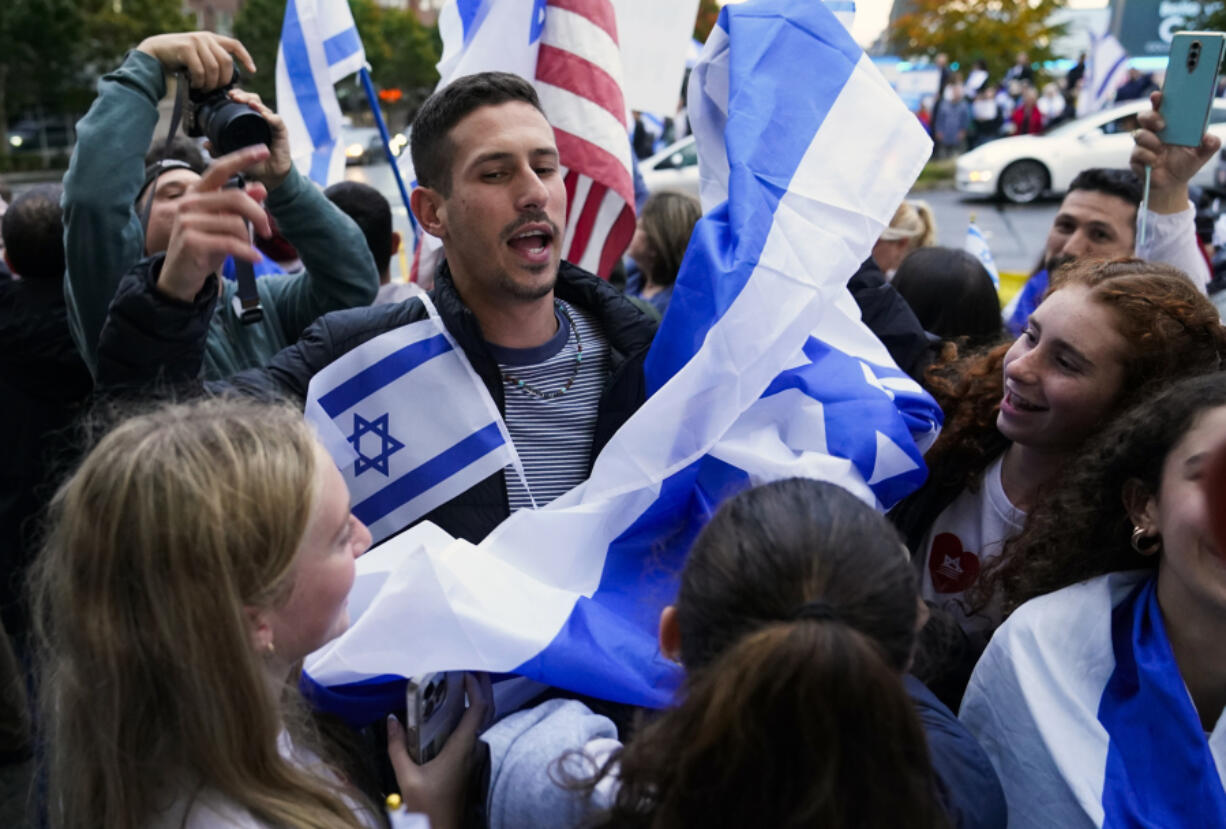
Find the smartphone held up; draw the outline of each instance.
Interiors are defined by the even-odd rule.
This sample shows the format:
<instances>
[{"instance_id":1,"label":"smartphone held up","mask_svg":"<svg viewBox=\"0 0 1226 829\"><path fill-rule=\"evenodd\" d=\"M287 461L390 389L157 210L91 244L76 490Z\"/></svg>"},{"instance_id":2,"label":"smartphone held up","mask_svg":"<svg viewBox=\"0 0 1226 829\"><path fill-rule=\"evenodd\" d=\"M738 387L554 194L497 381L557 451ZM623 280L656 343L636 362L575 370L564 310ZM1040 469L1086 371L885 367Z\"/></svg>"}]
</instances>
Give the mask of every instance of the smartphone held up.
<instances>
[{"instance_id":1,"label":"smartphone held up","mask_svg":"<svg viewBox=\"0 0 1226 829\"><path fill-rule=\"evenodd\" d=\"M1206 129L1215 94L1218 76L1226 43L1226 35L1218 32L1192 32L1176 32L1172 39L1168 65L1162 91L1161 113L1166 125L1158 136L1165 144L1189 147L1199 146Z\"/></svg>"}]
</instances>

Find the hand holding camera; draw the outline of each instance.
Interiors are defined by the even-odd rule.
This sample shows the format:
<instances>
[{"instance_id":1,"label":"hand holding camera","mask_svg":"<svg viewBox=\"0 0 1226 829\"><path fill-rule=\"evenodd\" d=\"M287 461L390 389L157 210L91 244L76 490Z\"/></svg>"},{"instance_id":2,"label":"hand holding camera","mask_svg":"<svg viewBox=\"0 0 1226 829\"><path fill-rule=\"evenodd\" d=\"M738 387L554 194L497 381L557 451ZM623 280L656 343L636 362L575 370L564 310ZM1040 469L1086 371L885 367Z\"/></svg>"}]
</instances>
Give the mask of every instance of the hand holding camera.
<instances>
[{"instance_id":1,"label":"hand holding camera","mask_svg":"<svg viewBox=\"0 0 1226 829\"><path fill-rule=\"evenodd\" d=\"M269 137L266 142L271 152L266 161L250 167L245 171L248 177L262 183L271 191L281 184L288 175L293 165L287 130L283 121L276 113L264 104L258 94L230 87L228 91L229 102L233 105L241 107L255 114L268 125ZM210 145L214 144L210 136Z\"/></svg>"},{"instance_id":2,"label":"hand holding camera","mask_svg":"<svg viewBox=\"0 0 1226 829\"><path fill-rule=\"evenodd\" d=\"M204 91L215 90L229 84L234 74L233 57L237 57L248 71L255 73L256 68L250 54L238 40L208 32L190 32L157 35L147 38L138 45L137 50L156 58L168 74L182 70L186 71L192 88Z\"/></svg>"},{"instance_id":3,"label":"hand holding camera","mask_svg":"<svg viewBox=\"0 0 1226 829\"><path fill-rule=\"evenodd\" d=\"M227 256L252 262L260 260L260 253L252 246L248 221L262 235L270 235L268 218L261 204L267 194L263 184L254 184L246 189L230 186L239 172L268 159L270 150L262 144L257 144L219 158L175 205L176 214L168 248L157 283L157 290L164 295L188 303L193 302L210 274L218 271Z\"/></svg>"}]
</instances>

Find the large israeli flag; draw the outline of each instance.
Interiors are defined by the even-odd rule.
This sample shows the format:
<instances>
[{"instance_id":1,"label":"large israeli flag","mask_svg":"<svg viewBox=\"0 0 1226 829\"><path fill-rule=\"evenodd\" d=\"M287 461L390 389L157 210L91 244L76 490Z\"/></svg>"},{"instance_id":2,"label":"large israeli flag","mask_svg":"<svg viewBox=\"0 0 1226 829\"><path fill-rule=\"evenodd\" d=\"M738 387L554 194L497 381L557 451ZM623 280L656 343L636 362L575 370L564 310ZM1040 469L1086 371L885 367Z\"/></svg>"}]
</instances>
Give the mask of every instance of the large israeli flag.
<instances>
[{"instance_id":1,"label":"large israeli flag","mask_svg":"<svg viewBox=\"0 0 1226 829\"><path fill-rule=\"evenodd\" d=\"M725 182L722 197L698 224L646 369L651 396L603 449L588 480L544 509L517 511L478 546L453 539L433 525L418 525L364 556L350 601L352 628L308 659L306 685L318 703L357 722L370 721L402 703L403 677L434 670L475 669L514 673L582 693L640 705L667 705L678 681L678 668L660 656L654 639L659 610L675 597L676 579L692 538L721 500L751 484L794 474L835 481L877 506L887 507L923 481L922 450L936 435L941 413L930 397L894 366L884 348L861 323L846 286L931 153L922 128L824 4L755 0L725 7L691 85L690 98L701 158L719 160L711 177Z\"/></svg>"},{"instance_id":2,"label":"large israeli flag","mask_svg":"<svg viewBox=\"0 0 1226 829\"><path fill-rule=\"evenodd\" d=\"M1226 829L1226 714L1202 724L1172 650L1152 571L1109 574L1036 599L1021 606L996 633L974 671L959 714L991 759L1007 796L1010 829L1047 829L1051 827Z\"/></svg>"},{"instance_id":3,"label":"large israeli flag","mask_svg":"<svg viewBox=\"0 0 1226 829\"><path fill-rule=\"evenodd\" d=\"M326 186L344 178L344 156L340 133L342 118L334 88L335 83L361 69L365 63L364 50L346 0L287 0L276 68L276 108L286 124L295 165L318 185Z\"/></svg>"},{"instance_id":4,"label":"large israeli flag","mask_svg":"<svg viewBox=\"0 0 1226 829\"><path fill-rule=\"evenodd\" d=\"M418 298L431 310L430 318L386 332L339 358L311 379L304 412L345 478L355 515L368 526L376 544L508 465L523 472L496 404L460 349L435 314L428 298Z\"/></svg>"}]
</instances>

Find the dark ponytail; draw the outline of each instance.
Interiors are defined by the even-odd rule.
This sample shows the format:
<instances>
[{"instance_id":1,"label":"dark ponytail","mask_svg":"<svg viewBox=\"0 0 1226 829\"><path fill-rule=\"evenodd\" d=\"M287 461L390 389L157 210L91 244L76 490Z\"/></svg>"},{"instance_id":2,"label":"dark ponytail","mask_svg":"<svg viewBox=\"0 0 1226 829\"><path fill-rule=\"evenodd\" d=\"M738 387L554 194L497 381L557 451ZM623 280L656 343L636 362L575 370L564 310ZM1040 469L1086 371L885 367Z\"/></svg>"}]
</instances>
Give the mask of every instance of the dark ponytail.
<instances>
[{"instance_id":1,"label":"dark ponytail","mask_svg":"<svg viewBox=\"0 0 1226 829\"><path fill-rule=\"evenodd\" d=\"M841 621L804 618L761 628L741 639L707 668L689 675L682 704L644 729L617 757L618 795L604 826L664 828L733 826L812 827L859 829L866 827L934 827L943 825L943 815L936 801L924 732L899 676L876 641Z\"/></svg>"},{"instance_id":2,"label":"dark ponytail","mask_svg":"<svg viewBox=\"0 0 1226 829\"><path fill-rule=\"evenodd\" d=\"M693 826L851 827L943 826L923 730L901 681L913 649L918 608L915 576L898 535L880 514L838 486L794 478L743 492L723 505L694 543L682 575L676 610L687 677L679 705L646 727L586 785L612 774L620 780L616 800L601 826L670 829Z\"/></svg>"}]
</instances>

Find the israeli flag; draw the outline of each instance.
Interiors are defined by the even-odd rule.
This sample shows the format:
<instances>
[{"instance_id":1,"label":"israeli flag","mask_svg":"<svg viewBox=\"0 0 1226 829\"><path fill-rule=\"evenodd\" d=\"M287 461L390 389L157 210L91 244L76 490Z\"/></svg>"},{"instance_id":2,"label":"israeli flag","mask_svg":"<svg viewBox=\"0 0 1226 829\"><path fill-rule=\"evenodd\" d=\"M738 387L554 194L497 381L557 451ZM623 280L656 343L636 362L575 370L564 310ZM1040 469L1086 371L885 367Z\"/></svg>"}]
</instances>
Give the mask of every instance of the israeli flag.
<instances>
[{"instance_id":1,"label":"israeli flag","mask_svg":"<svg viewBox=\"0 0 1226 829\"><path fill-rule=\"evenodd\" d=\"M351 630L308 658L304 685L316 703L357 723L369 722L403 703L404 677L437 670L474 669L513 673L570 690L626 703L660 706L672 701L679 669L659 654L655 636L659 611L676 596L676 578L693 537L722 500L747 486L794 474L834 481L884 509L915 488L925 476L921 453L939 429L940 409L891 359L861 321L846 286L931 154L922 128L824 4L755 0L725 7L691 82L690 99L701 159L719 159L709 177L725 182L723 196L698 224L645 370L651 396L602 450L587 481L541 510L519 510L477 546L451 537L431 524L419 524L358 559L359 577L350 598Z\"/></svg>"},{"instance_id":2,"label":"israeli flag","mask_svg":"<svg viewBox=\"0 0 1226 829\"><path fill-rule=\"evenodd\" d=\"M1207 735L1178 669L1158 602L1155 576L1150 571L1117 573L1088 581L1024 603L998 630L977 665L962 704L960 716L991 758L1006 794L1011 829L1047 829L1051 827L1161 827L1165 829L1222 829L1226 826L1226 716L1219 716Z\"/></svg>"},{"instance_id":3,"label":"israeli flag","mask_svg":"<svg viewBox=\"0 0 1226 829\"><path fill-rule=\"evenodd\" d=\"M305 414L344 476L351 498L353 513L369 527L375 544L413 523L438 506L509 465L523 472L496 404L462 352L437 317L428 297L422 297L431 318L389 331L352 350L314 376L309 384Z\"/></svg>"},{"instance_id":4,"label":"israeli flag","mask_svg":"<svg viewBox=\"0 0 1226 829\"><path fill-rule=\"evenodd\" d=\"M322 187L341 180L344 174L344 157L340 134L342 117L333 85L366 65L364 51L347 0L287 0L276 66L276 109L285 122L295 164L301 172Z\"/></svg>"},{"instance_id":5,"label":"israeli flag","mask_svg":"<svg viewBox=\"0 0 1226 829\"><path fill-rule=\"evenodd\" d=\"M1000 285L1000 277L989 246L984 234L972 218L968 224L967 234L964 245L964 250L979 260L991 278L994 285L999 292Z\"/></svg>"}]
</instances>

